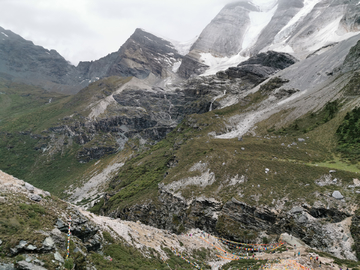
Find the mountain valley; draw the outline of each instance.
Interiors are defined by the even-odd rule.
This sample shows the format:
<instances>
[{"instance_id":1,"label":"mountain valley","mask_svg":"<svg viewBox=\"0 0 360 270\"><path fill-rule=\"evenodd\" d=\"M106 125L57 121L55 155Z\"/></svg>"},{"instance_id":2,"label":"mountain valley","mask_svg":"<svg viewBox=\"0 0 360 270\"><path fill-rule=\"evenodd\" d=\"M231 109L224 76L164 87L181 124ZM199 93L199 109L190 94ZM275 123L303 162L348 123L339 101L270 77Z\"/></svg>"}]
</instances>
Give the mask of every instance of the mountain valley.
<instances>
[{"instance_id":1,"label":"mountain valley","mask_svg":"<svg viewBox=\"0 0 360 270\"><path fill-rule=\"evenodd\" d=\"M340 268L358 269L360 256L359 204L360 200L360 111L359 73L360 67L359 1L307 0L273 0L262 6L246 1L239 1L226 5L185 52L175 43L139 29L116 51L96 61L80 62L76 68L55 51L38 46L10 31L0 28L0 169L4 178L12 181L1 183L0 203L4 213L0 220L0 269L26 269L11 263L25 260L30 242L48 269L59 269L65 265L65 261L49 259L57 251L65 255L66 214L74 216L74 241L72 251L76 248L82 250L74 257L76 269L192 269L235 269L242 260L228 259L219 249L235 252L215 240L219 238L236 243L277 243L286 238L286 249L273 255L260 255L265 260L293 258L293 238L301 244L303 255L297 262L310 268L321 267L304 261L314 252L330 265L334 263ZM51 248L52 255L47 255L45 238L50 236L57 241ZM189 251L187 266L175 250ZM35 240L25 234L32 230L42 231ZM81 223L90 231L88 237L81 234ZM132 265L119 257L137 257ZM249 262L256 269L265 263ZM213 239L209 243L200 239L207 235ZM27 189L28 185L38 187L33 193ZM113 267L106 257L115 257ZM9 216L11 212L17 213L14 219ZM36 201L32 194L40 196Z\"/></svg>"}]
</instances>

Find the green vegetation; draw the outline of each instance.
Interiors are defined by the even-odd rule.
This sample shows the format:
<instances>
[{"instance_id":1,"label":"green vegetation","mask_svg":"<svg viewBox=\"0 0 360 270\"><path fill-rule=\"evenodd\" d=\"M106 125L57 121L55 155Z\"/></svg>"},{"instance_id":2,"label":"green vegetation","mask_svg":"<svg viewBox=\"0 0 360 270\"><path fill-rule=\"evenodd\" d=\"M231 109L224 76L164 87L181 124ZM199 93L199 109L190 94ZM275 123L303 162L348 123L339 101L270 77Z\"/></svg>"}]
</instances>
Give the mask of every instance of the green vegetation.
<instances>
[{"instance_id":1,"label":"green vegetation","mask_svg":"<svg viewBox=\"0 0 360 270\"><path fill-rule=\"evenodd\" d=\"M151 257L146 258L135 248L127 246L120 242L115 243L104 247L104 256L97 253L92 253L90 259L95 265L99 269L150 269L169 269L169 265L171 269L193 269L193 266L192 266L180 258L174 255L172 251L166 248L163 249L167 255L170 259L166 261L161 260L159 256L155 250L149 249L148 255ZM203 269L211 269L204 264L205 268Z\"/></svg>"},{"instance_id":2,"label":"green vegetation","mask_svg":"<svg viewBox=\"0 0 360 270\"><path fill-rule=\"evenodd\" d=\"M251 259L247 260L236 260L226 264L222 267L223 270L240 269L249 269L256 270L265 265L268 261L266 260L256 260Z\"/></svg>"},{"instance_id":3,"label":"green vegetation","mask_svg":"<svg viewBox=\"0 0 360 270\"><path fill-rule=\"evenodd\" d=\"M91 84L74 96L67 96L55 93L51 93L36 87L1 79L0 80L0 169L8 173L33 184L38 187L64 197L63 190L71 184L75 184L86 175L87 170L93 166L95 162L91 162L84 164L79 163L78 154L84 147L89 147L105 145L110 146L115 142L105 134L101 134L92 141L84 145L79 145L76 139L71 139L58 132L51 133L48 129L68 125L76 121L82 121L83 116L87 114L86 108L90 103L108 95L117 89L119 85L127 82L130 78L110 77Z\"/></svg>"},{"instance_id":4,"label":"green vegetation","mask_svg":"<svg viewBox=\"0 0 360 270\"><path fill-rule=\"evenodd\" d=\"M154 146L149 146L148 150L140 153L134 158L126 162L112 182L108 194L114 194L102 209L106 212L119 211L134 204L140 203L150 199L156 206L158 193L158 184L162 182L166 185L185 178L199 176L204 172L190 169L200 161L214 174L216 181L211 185L206 186L190 185L181 187L181 193L186 199L195 196L205 196L214 197L221 201L227 201L234 198L252 205L269 205L280 198L288 197L288 205L299 199L312 203L317 200L316 193L328 193L333 191L331 186L317 186L314 181L327 173L334 161L334 150L336 146L336 136L334 126L340 123L339 108L340 101L329 102L320 112L306 115L287 127L271 131L268 136L266 129L262 137L245 136L240 140L236 139L226 140L216 139L208 135L211 132L224 132L225 126L218 119L220 115L228 116L247 109L250 103L237 104L227 108L213 111L200 115L193 115L189 116L163 140ZM336 177L341 178L344 184L352 184L352 178L356 177L356 169L349 170L344 166L339 168ZM236 177L244 177L243 183L232 186L224 183L230 179ZM223 234L230 228L234 221L226 220L223 227ZM101 206L96 204L94 211L98 212ZM349 191L343 190L346 196L352 196ZM254 94L251 98L255 100L261 97ZM325 163L329 165L323 167L314 165ZM174 224L179 223L179 219L173 218ZM306 141L297 141L302 136ZM269 168L269 172L265 173L265 168ZM308 133L304 137L304 130Z\"/></svg>"},{"instance_id":5,"label":"green vegetation","mask_svg":"<svg viewBox=\"0 0 360 270\"><path fill-rule=\"evenodd\" d=\"M360 106L347 113L342 123L338 128L336 132L339 137L338 150L340 152L349 159L354 162L360 161Z\"/></svg>"},{"instance_id":6,"label":"green vegetation","mask_svg":"<svg viewBox=\"0 0 360 270\"><path fill-rule=\"evenodd\" d=\"M356 261L343 259L340 259L334 256L327 253L316 250L311 250L309 251L317 254L323 257L333 258L335 264L339 265L341 267L351 268L353 269L360 266L360 263Z\"/></svg>"},{"instance_id":7,"label":"green vegetation","mask_svg":"<svg viewBox=\"0 0 360 270\"><path fill-rule=\"evenodd\" d=\"M58 211L63 209L67 206L64 202L54 197L45 197L40 203L36 203L29 200L25 195L21 194L0 193L1 197L5 198L9 202L0 204L0 232L2 243L0 251L0 258L5 259L10 252L10 248L14 248L22 240L26 241L40 249L44 240L47 236L42 233L44 231L51 231L54 227L55 222L58 218ZM56 269L51 260L53 260L53 255L43 254L40 259L46 262L48 266L47 269ZM21 260L21 253L14 260Z\"/></svg>"}]
</instances>

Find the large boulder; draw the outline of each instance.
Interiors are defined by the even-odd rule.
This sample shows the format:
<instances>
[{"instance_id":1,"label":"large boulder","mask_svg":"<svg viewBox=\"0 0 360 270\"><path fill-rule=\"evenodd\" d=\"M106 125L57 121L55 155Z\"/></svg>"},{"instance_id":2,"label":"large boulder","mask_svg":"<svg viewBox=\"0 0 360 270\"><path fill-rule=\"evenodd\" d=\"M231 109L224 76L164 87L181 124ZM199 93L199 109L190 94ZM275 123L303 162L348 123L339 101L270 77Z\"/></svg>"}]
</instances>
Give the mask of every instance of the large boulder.
<instances>
[{"instance_id":1,"label":"large boulder","mask_svg":"<svg viewBox=\"0 0 360 270\"><path fill-rule=\"evenodd\" d=\"M340 200L344 198L344 197L340 192L336 190L336 192L335 190L332 194L332 198L333 197L336 199Z\"/></svg>"}]
</instances>

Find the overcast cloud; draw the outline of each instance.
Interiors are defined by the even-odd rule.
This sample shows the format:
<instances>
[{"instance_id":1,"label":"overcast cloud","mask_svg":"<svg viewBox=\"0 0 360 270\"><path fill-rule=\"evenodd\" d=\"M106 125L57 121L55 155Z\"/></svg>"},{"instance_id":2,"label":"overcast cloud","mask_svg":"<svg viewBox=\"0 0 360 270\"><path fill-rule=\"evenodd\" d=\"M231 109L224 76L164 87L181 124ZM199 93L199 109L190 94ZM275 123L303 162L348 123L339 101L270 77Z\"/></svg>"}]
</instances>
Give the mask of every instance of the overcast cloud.
<instances>
[{"instance_id":1,"label":"overcast cloud","mask_svg":"<svg viewBox=\"0 0 360 270\"><path fill-rule=\"evenodd\" d=\"M80 61L95 60L117 50L137 28L142 28L152 33L178 41L187 41L200 34L203 29L216 15L226 3L233 2L232 0L97 0L0 0L0 26L14 32L31 41L48 49L54 49L75 65Z\"/></svg>"}]
</instances>

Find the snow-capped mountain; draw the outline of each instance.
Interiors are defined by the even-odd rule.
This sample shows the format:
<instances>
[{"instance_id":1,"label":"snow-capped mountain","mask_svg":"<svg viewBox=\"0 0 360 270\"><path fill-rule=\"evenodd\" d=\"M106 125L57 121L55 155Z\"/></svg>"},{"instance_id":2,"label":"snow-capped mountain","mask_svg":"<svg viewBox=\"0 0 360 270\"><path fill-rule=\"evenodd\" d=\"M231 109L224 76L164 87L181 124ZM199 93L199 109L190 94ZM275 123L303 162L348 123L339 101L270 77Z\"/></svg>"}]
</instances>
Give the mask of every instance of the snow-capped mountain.
<instances>
[{"instance_id":1,"label":"snow-capped mountain","mask_svg":"<svg viewBox=\"0 0 360 270\"><path fill-rule=\"evenodd\" d=\"M226 5L202 32L191 48L190 52L184 59L178 71L179 75L185 78L201 74L208 75L245 61L248 57L257 53L271 50L289 53L299 59L304 59L310 54L326 46L349 38L359 32L360 5L358 1L310 0L270 0L262 4L258 1L240 1Z\"/></svg>"}]
</instances>

